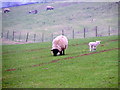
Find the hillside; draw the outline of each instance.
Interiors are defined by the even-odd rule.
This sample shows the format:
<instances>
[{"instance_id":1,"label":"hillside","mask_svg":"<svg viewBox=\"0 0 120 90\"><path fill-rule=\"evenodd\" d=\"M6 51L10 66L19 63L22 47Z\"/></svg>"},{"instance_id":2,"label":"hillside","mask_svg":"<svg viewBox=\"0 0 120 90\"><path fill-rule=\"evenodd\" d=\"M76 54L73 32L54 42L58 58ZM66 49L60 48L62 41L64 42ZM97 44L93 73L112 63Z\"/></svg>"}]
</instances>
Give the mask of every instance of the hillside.
<instances>
[{"instance_id":1,"label":"hillside","mask_svg":"<svg viewBox=\"0 0 120 90\"><path fill-rule=\"evenodd\" d=\"M37 34L38 38L37 40L41 41L40 40L42 33L44 33L45 40L47 41L51 40L51 34L55 35L53 37L57 36L57 35L61 34L61 30L64 30L65 36L66 34L68 38L72 38L72 33L71 33L74 28L76 35L75 39L76 38L84 37L83 36L83 28L85 27L89 33L90 34L87 34L88 37L93 36L95 26L98 26L99 32L99 34L103 36L107 35L108 31L108 26L111 26L112 31L111 31L113 35L117 34L118 22L117 23L118 17L118 7L117 3L112 3L114 2L109 3L105 2L88 2L84 3L78 2L62 2L60 3L54 2L52 3L43 3L27 5L16 7L11 7L11 12L6 14L7 13L3 13L2 16L2 23L4 35L9 31L9 36L10 40L12 37L12 33L13 29L16 33L15 33L17 40L20 33L21 31L22 35L22 38L25 38L26 33L29 32L31 36L29 37L31 41L32 39L33 41L33 34ZM52 5L56 9L52 10L46 11L45 8L48 5ZM36 14L29 14L28 12L31 10L36 10L34 9L38 10L38 13Z\"/></svg>"}]
</instances>

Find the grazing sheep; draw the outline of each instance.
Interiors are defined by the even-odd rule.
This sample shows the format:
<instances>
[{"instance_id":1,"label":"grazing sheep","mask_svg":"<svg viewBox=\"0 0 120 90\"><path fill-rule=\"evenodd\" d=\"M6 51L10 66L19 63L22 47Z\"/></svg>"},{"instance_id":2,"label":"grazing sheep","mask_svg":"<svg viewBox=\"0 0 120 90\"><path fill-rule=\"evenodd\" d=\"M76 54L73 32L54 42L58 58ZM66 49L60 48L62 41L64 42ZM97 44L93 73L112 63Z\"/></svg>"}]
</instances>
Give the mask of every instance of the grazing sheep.
<instances>
[{"instance_id":1,"label":"grazing sheep","mask_svg":"<svg viewBox=\"0 0 120 90\"><path fill-rule=\"evenodd\" d=\"M29 13L36 14L39 12L36 10L31 10L33 11L29 11Z\"/></svg>"},{"instance_id":2,"label":"grazing sheep","mask_svg":"<svg viewBox=\"0 0 120 90\"><path fill-rule=\"evenodd\" d=\"M52 6L48 6L47 5L46 10L53 10L55 8Z\"/></svg>"},{"instance_id":3,"label":"grazing sheep","mask_svg":"<svg viewBox=\"0 0 120 90\"><path fill-rule=\"evenodd\" d=\"M94 42L89 42L88 46L89 44L89 50L92 51L96 50L96 48L101 42L102 41L98 41Z\"/></svg>"},{"instance_id":4,"label":"grazing sheep","mask_svg":"<svg viewBox=\"0 0 120 90\"><path fill-rule=\"evenodd\" d=\"M9 8L5 8L4 7L3 12L6 13L10 12L10 9Z\"/></svg>"},{"instance_id":5,"label":"grazing sheep","mask_svg":"<svg viewBox=\"0 0 120 90\"><path fill-rule=\"evenodd\" d=\"M58 56L57 55L59 51L60 55L65 55L65 50L68 46L68 40L65 36L61 35L59 36L58 36L54 39L52 43L52 47L51 51L52 51L54 56Z\"/></svg>"}]
</instances>

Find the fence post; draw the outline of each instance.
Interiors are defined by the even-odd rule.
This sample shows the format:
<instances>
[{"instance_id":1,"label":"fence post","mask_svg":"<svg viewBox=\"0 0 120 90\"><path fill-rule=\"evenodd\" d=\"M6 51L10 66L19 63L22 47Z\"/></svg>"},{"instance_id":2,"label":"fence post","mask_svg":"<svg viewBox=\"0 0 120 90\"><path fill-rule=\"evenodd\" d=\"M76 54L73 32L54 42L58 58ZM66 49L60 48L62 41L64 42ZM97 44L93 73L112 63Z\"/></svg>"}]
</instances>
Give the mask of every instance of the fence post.
<instances>
[{"instance_id":1,"label":"fence post","mask_svg":"<svg viewBox=\"0 0 120 90\"><path fill-rule=\"evenodd\" d=\"M53 41L53 32L51 35Z\"/></svg>"},{"instance_id":2,"label":"fence post","mask_svg":"<svg viewBox=\"0 0 120 90\"><path fill-rule=\"evenodd\" d=\"M110 37L110 32L111 28L109 25L108 30L108 34Z\"/></svg>"},{"instance_id":3,"label":"fence post","mask_svg":"<svg viewBox=\"0 0 120 90\"><path fill-rule=\"evenodd\" d=\"M44 33L42 33L42 42L44 42Z\"/></svg>"},{"instance_id":4,"label":"fence post","mask_svg":"<svg viewBox=\"0 0 120 90\"><path fill-rule=\"evenodd\" d=\"M86 30L84 26L84 39L85 37L85 31L86 33L85 29Z\"/></svg>"},{"instance_id":5,"label":"fence post","mask_svg":"<svg viewBox=\"0 0 120 90\"><path fill-rule=\"evenodd\" d=\"M36 34L34 34L34 43L36 39Z\"/></svg>"},{"instance_id":6,"label":"fence post","mask_svg":"<svg viewBox=\"0 0 120 90\"><path fill-rule=\"evenodd\" d=\"M74 38L74 28L73 30L73 40Z\"/></svg>"},{"instance_id":7,"label":"fence post","mask_svg":"<svg viewBox=\"0 0 120 90\"><path fill-rule=\"evenodd\" d=\"M27 33L26 40L27 43L28 39L29 33Z\"/></svg>"},{"instance_id":8,"label":"fence post","mask_svg":"<svg viewBox=\"0 0 120 90\"><path fill-rule=\"evenodd\" d=\"M98 29L96 25L95 29L96 33L96 38L97 36L98 31L97 33L97 31Z\"/></svg>"},{"instance_id":9,"label":"fence post","mask_svg":"<svg viewBox=\"0 0 120 90\"><path fill-rule=\"evenodd\" d=\"M62 35L64 35L64 30L62 30Z\"/></svg>"},{"instance_id":10,"label":"fence post","mask_svg":"<svg viewBox=\"0 0 120 90\"><path fill-rule=\"evenodd\" d=\"M1 38L3 38L3 31L1 34Z\"/></svg>"},{"instance_id":11,"label":"fence post","mask_svg":"<svg viewBox=\"0 0 120 90\"><path fill-rule=\"evenodd\" d=\"M12 41L14 41L14 34L15 32L13 30L13 34Z\"/></svg>"},{"instance_id":12,"label":"fence post","mask_svg":"<svg viewBox=\"0 0 120 90\"><path fill-rule=\"evenodd\" d=\"M19 37L19 41L20 43L21 35L21 31Z\"/></svg>"},{"instance_id":13,"label":"fence post","mask_svg":"<svg viewBox=\"0 0 120 90\"><path fill-rule=\"evenodd\" d=\"M9 31L8 29L7 36L7 40L9 35Z\"/></svg>"}]
</instances>

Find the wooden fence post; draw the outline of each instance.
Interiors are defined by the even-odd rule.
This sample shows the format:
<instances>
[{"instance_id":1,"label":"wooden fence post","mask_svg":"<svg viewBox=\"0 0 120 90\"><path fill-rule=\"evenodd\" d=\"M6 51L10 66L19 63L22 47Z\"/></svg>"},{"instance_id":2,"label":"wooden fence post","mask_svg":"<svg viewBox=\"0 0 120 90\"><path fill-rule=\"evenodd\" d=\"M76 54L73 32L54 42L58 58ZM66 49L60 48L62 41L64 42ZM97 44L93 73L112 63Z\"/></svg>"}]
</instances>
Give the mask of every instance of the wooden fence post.
<instances>
[{"instance_id":1,"label":"wooden fence post","mask_svg":"<svg viewBox=\"0 0 120 90\"><path fill-rule=\"evenodd\" d=\"M85 37L85 31L86 33L85 29L86 30L84 26L84 39Z\"/></svg>"},{"instance_id":2,"label":"wooden fence post","mask_svg":"<svg viewBox=\"0 0 120 90\"><path fill-rule=\"evenodd\" d=\"M72 32L73 32L73 40L74 38L74 28Z\"/></svg>"},{"instance_id":3,"label":"wooden fence post","mask_svg":"<svg viewBox=\"0 0 120 90\"><path fill-rule=\"evenodd\" d=\"M14 34L15 32L13 30L13 34L12 41L14 41Z\"/></svg>"},{"instance_id":4,"label":"wooden fence post","mask_svg":"<svg viewBox=\"0 0 120 90\"><path fill-rule=\"evenodd\" d=\"M108 30L108 36L110 36L111 27L109 25Z\"/></svg>"},{"instance_id":5,"label":"wooden fence post","mask_svg":"<svg viewBox=\"0 0 120 90\"><path fill-rule=\"evenodd\" d=\"M97 31L98 29L96 25L95 29L96 33L96 38L98 33Z\"/></svg>"},{"instance_id":6,"label":"wooden fence post","mask_svg":"<svg viewBox=\"0 0 120 90\"><path fill-rule=\"evenodd\" d=\"M62 30L62 35L64 35L64 30Z\"/></svg>"},{"instance_id":7,"label":"wooden fence post","mask_svg":"<svg viewBox=\"0 0 120 90\"><path fill-rule=\"evenodd\" d=\"M20 43L21 35L21 31L19 37L19 41Z\"/></svg>"},{"instance_id":8,"label":"wooden fence post","mask_svg":"<svg viewBox=\"0 0 120 90\"><path fill-rule=\"evenodd\" d=\"M1 34L1 38L3 38L3 31Z\"/></svg>"},{"instance_id":9,"label":"wooden fence post","mask_svg":"<svg viewBox=\"0 0 120 90\"><path fill-rule=\"evenodd\" d=\"M51 35L53 41L53 32Z\"/></svg>"},{"instance_id":10,"label":"wooden fence post","mask_svg":"<svg viewBox=\"0 0 120 90\"><path fill-rule=\"evenodd\" d=\"M34 43L36 39L36 34L34 34Z\"/></svg>"},{"instance_id":11,"label":"wooden fence post","mask_svg":"<svg viewBox=\"0 0 120 90\"><path fill-rule=\"evenodd\" d=\"M26 40L27 43L28 39L29 33L27 33Z\"/></svg>"},{"instance_id":12,"label":"wooden fence post","mask_svg":"<svg viewBox=\"0 0 120 90\"><path fill-rule=\"evenodd\" d=\"M9 35L9 31L8 29L7 36L7 40Z\"/></svg>"},{"instance_id":13,"label":"wooden fence post","mask_svg":"<svg viewBox=\"0 0 120 90\"><path fill-rule=\"evenodd\" d=\"M42 42L44 42L44 33L42 33Z\"/></svg>"}]
</instances>

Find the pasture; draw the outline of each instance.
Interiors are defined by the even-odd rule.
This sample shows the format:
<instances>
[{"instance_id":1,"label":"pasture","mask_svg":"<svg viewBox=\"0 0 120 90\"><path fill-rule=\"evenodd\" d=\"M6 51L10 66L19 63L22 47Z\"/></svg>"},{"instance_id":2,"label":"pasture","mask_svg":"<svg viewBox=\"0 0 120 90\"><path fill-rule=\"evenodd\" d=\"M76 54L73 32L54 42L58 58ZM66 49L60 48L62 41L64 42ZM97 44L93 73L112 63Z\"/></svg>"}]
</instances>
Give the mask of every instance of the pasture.
<instances>
[{"instance_id":1,"label":"pasture","mask_svg":"<svg viewBox=\"0 0 120 90\"><path fill-rule=\"evenodd\" d=\"M83 38L84 28L86 29L86 37L95 37L95 27L98 26L98 35L101 36L108 36L108 30L109 26L112 28L110 29L111 35L117 35L118 29L118 4L113 2L88 2L85 3L81 2L63 2L57 3L59 2L54 2L52 3L45 3L33 4L15 7L10 7L11 11L10 13L4 13L0 12L2 15L2 23L3 37L8 39L11 40L12 40L13 36L13 30L15 33L15 41L18 41L19 39L20 33L21 35L21 42L24 42L26 37L26 35L29 31L29 40L27 41L33 41L34 39L34 34L36 34L36 40L37 42L41 42L42 35L44 34L44 41L51 41L52 39L62 33L60 32L63 30L64 30L64 34L70 39L72 38L73 31L74 29L75 37L76 38ZM46 6L49 5L50 5L54 7L56 9L46 11ZM30 9L31 10L38 10L38 13L36 14L29 14ZM9 34L8 36L6 35Z\"/></svg>"},{"instance_id":2,"label":"pasture","mask_svg":"<svg viewBox=\"0 0 120 90\"><path fill-rule=\"evenodd\" d=\"M119 42L118 36L111 36L107 37L98 37L94 38L76 39L70 39L68 48L66 51L66 55L60 56L52 56L50 51L51 47L51 42L36 43L32 44L11 45L3 45L2 54L2 88L118 88L118 48L118 40ZM89 52L88 46L88 42L93 41L97 41L95 40L100 40L102 41L100 45L98 46L97 51L93 52Z\"/></svg>"}]
</instances>

